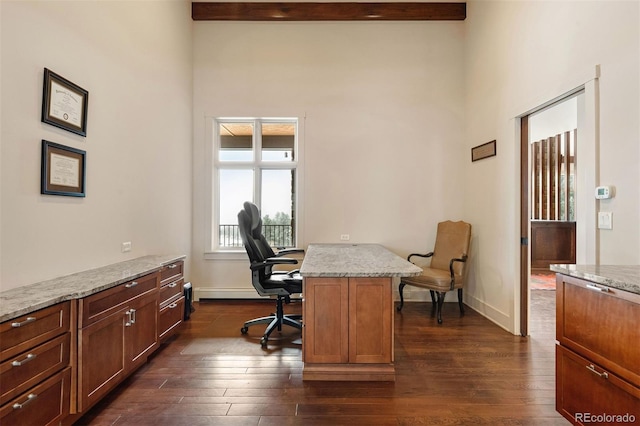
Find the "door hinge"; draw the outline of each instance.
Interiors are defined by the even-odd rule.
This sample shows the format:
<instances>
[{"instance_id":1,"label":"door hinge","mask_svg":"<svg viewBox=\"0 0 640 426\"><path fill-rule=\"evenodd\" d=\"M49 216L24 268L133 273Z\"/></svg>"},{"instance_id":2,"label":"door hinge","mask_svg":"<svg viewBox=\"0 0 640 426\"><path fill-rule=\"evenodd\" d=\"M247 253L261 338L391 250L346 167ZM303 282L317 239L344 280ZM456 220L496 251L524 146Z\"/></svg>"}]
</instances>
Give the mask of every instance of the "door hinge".
<instances>
[{"instance_id":1,"label":"door hinge","mask_svg":"<svg viewBox=\"0 0 640 426\"><path fill-rule=\"evenodd\" d=\"M521 245L524 246L528 246L528 238L526 237L521 237Z\"/></svg>"}]
</instances>

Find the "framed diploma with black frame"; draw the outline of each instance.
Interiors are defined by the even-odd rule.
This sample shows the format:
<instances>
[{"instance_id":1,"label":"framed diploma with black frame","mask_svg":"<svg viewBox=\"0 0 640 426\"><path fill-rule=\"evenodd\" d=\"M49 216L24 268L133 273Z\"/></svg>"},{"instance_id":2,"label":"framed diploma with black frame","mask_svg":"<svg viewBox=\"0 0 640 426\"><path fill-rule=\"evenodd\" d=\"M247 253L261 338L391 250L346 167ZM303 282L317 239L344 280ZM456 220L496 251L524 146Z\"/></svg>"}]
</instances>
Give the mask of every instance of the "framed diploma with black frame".
<instances>
[{"instance_id":1,"label":"framed diploma with black frame","mask_svg":"<svg viewBox=\"0 0 640 426\"><path fill-rule=\"evenodd\" d=\"M44 71L42 114L41 121L60 128L77 134L86 137L88 98L88 91L80 87L46 68L45 67Z\"/></svg>"},{"instance_id":2,"label":"framed diploma with black frame","mask_svg":"<svg viewBox=\"0 0 640 426\"><path fill-rule=\"evenodd\" d=\"M42 139L41 189L42 194L82 197L85 197L86 167L86 152L81 150L51 142Z\"/></svg>"}]
</instances>

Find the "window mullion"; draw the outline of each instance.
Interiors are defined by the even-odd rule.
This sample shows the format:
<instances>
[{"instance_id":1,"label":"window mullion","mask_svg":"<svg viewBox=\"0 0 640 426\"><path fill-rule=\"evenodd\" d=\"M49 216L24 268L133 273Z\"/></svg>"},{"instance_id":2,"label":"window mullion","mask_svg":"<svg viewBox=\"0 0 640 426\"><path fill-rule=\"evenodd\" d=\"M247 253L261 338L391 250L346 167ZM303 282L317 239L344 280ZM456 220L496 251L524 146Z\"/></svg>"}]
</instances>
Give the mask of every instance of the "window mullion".
<instances>
[{"instance_id":1,"label":"window mullion","mask_svg":"<svg viewBox=\"0 0 640 426\"><path fill-rule=\"evenodd\" d=\"M262 151L262 124L260 120L255 120L254 125L253 141L254 153L254 202L260 209L262 205L262 194L261 190L262 174L262 159L261 155Z\"/></svg>"}]
</instances>

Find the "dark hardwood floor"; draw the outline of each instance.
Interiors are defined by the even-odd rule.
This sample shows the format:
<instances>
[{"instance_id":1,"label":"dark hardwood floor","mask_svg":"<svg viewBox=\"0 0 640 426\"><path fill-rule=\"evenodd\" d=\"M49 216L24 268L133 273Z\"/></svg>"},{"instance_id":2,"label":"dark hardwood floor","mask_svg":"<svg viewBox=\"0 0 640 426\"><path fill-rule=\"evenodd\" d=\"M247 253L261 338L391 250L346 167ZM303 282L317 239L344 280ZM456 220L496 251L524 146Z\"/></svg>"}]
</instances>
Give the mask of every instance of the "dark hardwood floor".
<instances>
[{"instance_id":1,"label":"dark hardwood floor","mask_svg":"<svg viewBox=\"0 0 640 426\"><path fill-rule=\"evenodd\" d=\"M261 327L253 327L245 337L239 333L244 321L271 311L272 301L205 301L195 304L196 309L180 334L162 347L145 365L76 423L83 425L264 425L569 425L555 410L554 375L555 291L532 291L531 337L525 338L511 335L469 308L461 318L456 303L445 304L441 327L430 315L430 303L406 303L402 313L395 313L396 382L379 383L363 382L302 382L301 342L299 333L289 328L271 338L268 350L261 350L259 342ZM300 311L298 303L286 306L288 312Z\"/></svg>"}]
</instances>

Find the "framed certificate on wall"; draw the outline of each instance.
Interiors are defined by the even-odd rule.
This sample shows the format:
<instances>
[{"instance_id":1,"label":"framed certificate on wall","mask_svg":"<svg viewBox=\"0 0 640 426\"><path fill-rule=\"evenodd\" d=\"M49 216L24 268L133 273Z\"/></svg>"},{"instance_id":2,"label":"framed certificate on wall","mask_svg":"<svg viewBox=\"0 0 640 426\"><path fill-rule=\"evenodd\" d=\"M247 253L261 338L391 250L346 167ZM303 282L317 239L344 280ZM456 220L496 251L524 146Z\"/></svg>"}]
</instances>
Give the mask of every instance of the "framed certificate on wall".
<instances>
[{"instance_id":1,"label":"framed certificate on wall","mask_svg":"<svg viewBox=\"0 0 640 426\"><path fill-rule=\"evenodd\" d=\"M41 187L41 194L69 196L81 197L85 197L86 155L85 151L43 140L42 141Z\"/></svg>"},{"instance_id":2,"label":"framed certificate on wall","mask_svg":"<svg viewBox=\"0 0 640 426\"><path fill-rule=\"evenodd\" d=\"M42 115L41 121L77 134L86 137L88 98L88 91L80 87L46 68L44 70L43 94Z\"/></svg>"}]
</instances>

